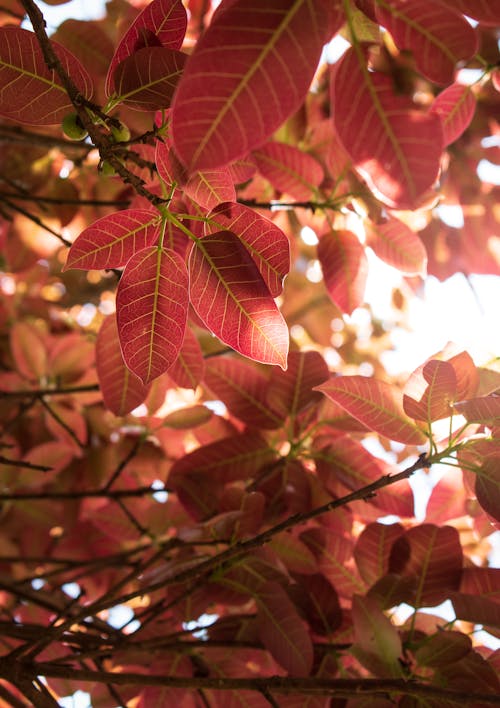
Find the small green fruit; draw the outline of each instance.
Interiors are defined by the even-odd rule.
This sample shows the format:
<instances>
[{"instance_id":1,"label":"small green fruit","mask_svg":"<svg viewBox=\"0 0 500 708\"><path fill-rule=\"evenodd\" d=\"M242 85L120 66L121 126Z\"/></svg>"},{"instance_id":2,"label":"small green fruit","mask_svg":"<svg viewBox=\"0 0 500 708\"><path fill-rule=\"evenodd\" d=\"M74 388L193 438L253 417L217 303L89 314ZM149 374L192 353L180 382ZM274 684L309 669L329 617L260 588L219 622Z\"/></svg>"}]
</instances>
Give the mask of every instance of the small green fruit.
<instances>
[{"instance_id":1,"label":"small green fruit","mask_svg":"<svg viewBox=\"0 0 500 708\"><path fill-rule=\"evenodd\" d=\"M100 171L102 175L107 176L112 176L116 174L116 171L112 164L106 160L104 160L100 165Z\"/></svg>"},{"instance_id":2,"label":"small green fruit","mask_svg":"<svg viewBox=\"0 0 500 708\"><path fill-rule=\"evenodd\" d=\"M65 116L62 122L62 128L64 133L69 139L77 141L83 140L87 137L88 133L82 124L79 117L76 113L72 113Z\"/></svg>"},{"instance_id":3,"label":"small green fruit","mask_svg":"<svg viewBox=\"0 0 500 708\"><path fill-rule=\"evenodd\" d=\"M121 121L119 127L111 126L111 133L114 138L116 142L125 142L129 141L131 137L131 133L128 127L123 123Z\"/></svg>"}]
</instances>

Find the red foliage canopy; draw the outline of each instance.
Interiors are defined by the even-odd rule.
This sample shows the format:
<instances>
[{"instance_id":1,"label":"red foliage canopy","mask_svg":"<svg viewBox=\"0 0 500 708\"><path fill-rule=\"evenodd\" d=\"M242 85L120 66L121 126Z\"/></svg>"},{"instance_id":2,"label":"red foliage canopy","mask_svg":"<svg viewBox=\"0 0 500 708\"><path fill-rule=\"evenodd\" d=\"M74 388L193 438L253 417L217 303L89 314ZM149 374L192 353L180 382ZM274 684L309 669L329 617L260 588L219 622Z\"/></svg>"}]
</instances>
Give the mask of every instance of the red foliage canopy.
<instances>
[{"instance_id":1,"label":"red foliage canopy","mask_svg":"<svg viewBox=\"0 0 500 708\"><path fill-rule=\"evenodd\" d=\"M477 176L480 160L498 163L500 2L463 0L224 0L219 4L200 0L109 3L102 21L65 21L51 38L34 0L5 0L0 11L0 426L0 566L0 706L56 706L58 697L86 689L94 706L281 706L412 707L498 704L500 650L491 649L500 632L500 571L487 564L491 537L500 519L500 371L497 360L479 362L451 344L405 375L392 376L383 367L390 336L364 300L373 254L402 274L401 286L393 293L395 323L408 326L408 304L428 275L500 274L498 188ZM416 517L411 475L434 482L425 517ZM462 207L464 229L450 228L441 219L440 203ZM325 44L348 47L332 64L321 63ZM351 315L364 310L370 323L369 346ZM450 599L455 616L448 622L435 607ZM429 471L438 464L448 470L437 483ZM26 14L34 30L19 27ZM483 626L486 645L474 633Z\"/></svg>"}]
</instances>

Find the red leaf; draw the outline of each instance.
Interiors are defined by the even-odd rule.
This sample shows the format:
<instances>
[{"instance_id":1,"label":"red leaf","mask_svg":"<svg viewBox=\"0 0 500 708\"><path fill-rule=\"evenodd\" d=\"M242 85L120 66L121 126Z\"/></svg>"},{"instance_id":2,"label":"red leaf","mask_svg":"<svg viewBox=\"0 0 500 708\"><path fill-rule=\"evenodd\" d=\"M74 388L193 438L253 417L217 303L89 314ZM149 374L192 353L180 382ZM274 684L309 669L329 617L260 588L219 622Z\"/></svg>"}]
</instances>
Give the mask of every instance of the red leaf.
<instances>
[{"instance_id":1,"label":"red leaf","mask_svg":"<svg viewBox=\"0 0 500 708\"><path fill-rule=\"evenodd\" d=\"M189 172L224 165L244 156L264 142L303 101L316 69L323 46L341 23L341 12L337 3L320 0L314 3L298 0L291 4L282 0L234 0L229 5L223 4L198 42L182 77L173 104L172 136L176 150ZM300 62L296 57L300 47ZM279 76L279 81L270 78Z\"/></svg>"},{"instance_id":2,"label":"red leaf","mask_svg":"<svg viewBox=\"0 0 500 708\"><path fill-rule=\"evenodd\" d=\"M210 420L213 414L205 405L195 405L175 410L163 419L163 426L175 429L176 430L185 430L202 425Z\"/></svg>"},{"instance_id":3,"label":"red leaf","mask_svg":"<svg viewBox=\"0 0 500 708\"><path fill-rule=\"evenodd\" d=\"M317 573L317 563L313 554L303 542L290 533L282 532L273 537L268 546L273 550L289 571L295 573L308 574L306 575Z\"/></svg>"},{"instance_id":4,"label":"red leaf","mask_svg":"<svg viewBox=\"0 0 500 708\"><path fill-rule=\"evenodd\" d=\"M500 390L500 371L494 368L478 367L477 369L477 373L479 381L477 389L475 392L478 396L484 396Z\"/></svg>"},{"instance_id":5,"label":"red leaf","mask_svg":"<svg viewBox=\"0 0 500 708\"><path fill-rule=\"evenodd\" d=\"M94 363L95 355L95 347L93 342L88 340L79 333L75 332L71 334L66 334L55 341L50 348L49 361L49 369L52 375L62 382L73 382L89 371Z\"/></svg>"},{"instance_id":6,"label":"red leaf","mask_svg":"<svg viewBox=\"0 0 500 708\"><path fill-rule=\"evenodd\" d=\"M38 380L47 374L47 347L43 337L39 329L34 325L26 321L14 322L10 332L10 347L15 366L19 373L25 378L29 380Z\"/></svg>"},{"instance_id":7,"label":"red leaf","mask_svg":"<svg viewBox=\"0 0 500 708\"><path fill-rule=\"evenodd\" d=\"M191 302L198 315L213 332L224 342L240 353L256 361L269 364L277 364L285 370L288 351L288 332L286 324L254 262L238 238L230 232L224 231L206 236L195 243L191 252L189 261Z\"/></svg>"},{"instance_id":8,"label":"red leaf","mask_svg":"<svg viewBox=\"0 0 500 708\"><path fill-rule=\"evenodd\" d=\"M484 460L479 469L475 470L476 478L475 487L475 491L477 499L482 508L496 521L500 522L500 450L498 455Z\"/></svg>"},{"instance_id":9,"label":"red leaf","mask_svg":"<svg viewBox=\"0 0 500 708\"><path fill-rule=\"evenodd\" d=\"M206 209L212 209L223 202L230 202L236 200L236 194L232 178L228 169L224 167L214 169L197 172L191 176L185 185L184 190L189 197Z\"/></svg>"},{"instance_id":10,"label":"red leaf","mask_svg":"<svg viewBox=\"0 0 500 708\"><path fill-rule=\"evenodd\" d=\"M37 39L34 33L20 28L8 26L0 28L0 84L2 88L0 95L0 115L14 121L32 125L48 125L60 123L66 114L75 110L57 74L47 68ZM70 52L56 42L52 42L52 46L64 69L85 98L90 99L93 91L92 81L86 70Z\"/></svg>"},{"instance_id":11,"label":"red leaf","mask_svg":"<svg viewBox=\"0 0 500 708\"><path fill-rule=\"evenodd\" d=\"M352 617L354 632L354 653L364 666L377 676L386 677L402 677L402 669L399 659L402 653L402 643L397 629L385 615L376 600L368 596L355 595L353 596L352 611Z\"/></svg>"},{"instance_id":12,"label":"red leaf","mask_svg":"<svg viewBox=\"0 0 500 708\"><path fill-rule=\"evenodd\" d=\"M401 208L412 208L435 181L438 175L443 139L440 119L436 115L422 113L414 109L414 104L405 97L394 94L392 80L387 76L368 70L364 53L357 47L347 51L340 61L332 77L332 108L335 126L342 143L351 157L356 168L389 206Z\"/></svg>"},{"instance_id":13,"label":"red leaf","mask_svg":"<svg viewBox=\"0 0 500 708\"><path fill-rule=\"evenodd\" d=\"M161 249L157 247L149 247L135 254L128 263L119 282L116 299L118 327L123 356L126 364L145 384L168 370L179 354L185 334L188 308L188 279L185 264L177 254L169 249Z\"/></svg>"},{"instance_id":14,"label":"red leaf","mask_svg":"<svg viewBox=\"0 0 500 708\"><path fill-rule=\"evenodd\" d=\"M379 258L407 275L426 275L427 253L424 245L418 235L403 222L391 216L387 221L380 223L370 222L366 225L367 243Z\"/></svg>"},{"instance_id":15,"label":"red leaf","mask_svg":"<svg viewBox=\"0 0 500 708\"><path fill-rule=\"evenodd\" d=\"M347 230L333 230L322 235L317 246L317 253L321 266L325 283L329 296L342 312L350 314L363 302L368 271L368 263L364 248L355 234Z\"/></svg>"},{"instance_id":16,"label":"red leaf","mask_svg":"<svg viewBox=\"0 0 500 708\"><path fill-rule=\"evenodd\" d=\"M330 532L325 529L315 528L303 532L300 537L313 552L317 558L319 571L329 580L339 595L343 597L350 598L354 592L364 593L366 585L359 575L352 556L353 545L351 541L341 536L336 532Z\"/></svg>"},{"instance_id":17,"label":"red leaf","mask_svg":"<svg viewBox=\"0 0 500 708\"><path fill-rule=\"evenodd\" d=\"M308 676L312 668L313 658L313 648L311 638L296 609L283 588L277 582L269 582L259 589L256 599L258 610L258 622L260 638L264 645L270 652L275 660L292 676Z\"/></svg>"},{"instance_id":18,"label":"red leaf","mask_svg":"<svg viewBox=\"0 0 500 708\"><path fill-rule=\"evenodd\" d=\"M390 553L393 544L404 532L404 528L399 524L392 524L370 523L363 531L358 538L354 550L354 556L359 570L362 577L369 585L373 585L377 581L388 573Z\"/></svg>"},{"instance_id":19,"label":"red leaf","mask_svg":"<svg viewBox=\"0 0 500 708\"><path fill-rule=\"evenodd\" d=\"M470 86L454 83L442 91L435 99L430 107L430 111L437 114L440 118L442 122L444 141L444 146L451 144L467 129L473 118L476 106L476 99L472 91Z\"/></svg>"},{"instance_id":20,"label":"red leaf","mask_svg":"<svg viewBox=\"0 0 500 708\"><path fill-rule=\"evenodd\" d=\"M499 604L500 606L500 568L487 567L474 567L465 567L462 574L460 586L460 592L462 593L475 595L479 598L487 598Z\"/></svg>"},{"instance_id":21,"label":"red leaf","mask_svg":"<svg viewBox=\"0 0 500 708\"><path fill-rule=\"evenodd\" d=\"M496 395L491 395L458 402L454 404L455 409L466 418L469 423L475 422L483 424L489 427L500 425L500 396Z\"/></svg>"},{"instance_id":22,"label":"red leaf","mask_svg":"<svg viewBox=\"0 0 500 708\"><path fill-rule=\"evenodd\" d=\"M51 37L51 41L56 40L74 54L92 76L105 76L114 51L113 42L97 21L67 19L58 26L57 30Z\"/></svg>"},{"instance_id":23,"label":"red leaf","mask_svg":"<svg viewBox=\"0 0 500 708\"><path fill-rule=\"evenodd\" d=\"M158 171L159 176L169 185L173 185L174 182L181 183L185 183L187 177L184 173L184 169L180 163L175 153L168 142L157 141L155 149L155 161Z\"/></svg>"},{"instance_id":24,"label":"red leaf","mask_svg":"<svg viewBox=\"0 0 500 708\"><path fill-rule=\"evenodd\" d=\"M258 435L247 432L231 436L203 446L176 461L169 472L168 486L176 492L181 502L192 516L198 520L210 517L219 511L219 495L222 486L231 481L249 479L263 466L275 459L275 454L266 441Z\"/></svg>"},{"instance_id":25,"label":"red leaf","mask_svg":"<svg viewBox=\"0 0 500 708\"><path fill-rule=\"evenodd\" d=\"M257 170L255 162L250 155L227 165L229 170L234 184L240 185L251 179L255 174Z\"/></svg>"},{"instance_id":26,"label":"red leaf","mask_svg":"<svg viewBox=\"0 0 500 708\"><path fill-rule=\"evenodd\" d=\"M294 577L298 584L290 586L288 590L294 601L314 633L329 636L340 626L342 619L342 613L336 591L323 575L318 574L299 576L295 573Z\"/></svg>"},{"instance_id":27,"label":"red leaf","mask_svg":"<svg viewBox=\"0 0 500 708\"><path fill-rule=\"evenodd\" d=\"M195 701L192 696L190 689L182 689L172 688L168 686L163 687L149 686L145 683L140 692L139 704L137 702L137 708L146 708L150 706L181 706L184 708L195 708ZM158 658L152 657L151 663L148 663L148 670L153 674L164 676L181 677L189 677L193 675L193 666L189 657L184 655L173 652L162 652Z\"/></svg>"},{"instance_id":28,"label":"red leaf","mask_svg":"<svg viewBox=\"0 0 500 708\"><path fill-rule=\"evenodd\" d=\"M251 156L255 159L259 171L271 184L276 190L289 195L298 200L308 200L312 198L324 177L323 169L318 161L313 157L293 146L277 142L269 142L254 152Z\"/></svg>"},{"instance_id":29,"label":"red leaf","mask_svg":"<svg viewBox=\"0 0 500 708\"><path fill-rule=\"evenodd\" d=\"M96 339L96 365L99 382L105 406L117 416L122 416L130 412L144 401L148 394L150 386L145 386L138 377L127 368L123 360L118 335L116 317L113 315L106 318L102 324Z\"/></svg>"},{"instance_id":30,"label":"red leaf","mask_svg":"<svg viewBox=\"0 0 500 708\"><path fill-rule=\"evenodd\" d=\"M472 647L472 642L469 636L456 631L443 631L431 636L426 636L417 648L415 652L415 657L418 664L425 666L438 667L455 662L459 660L471 651Z\"/></svg>"},{"instance_id":31,"label":"red leaf","mask_svg":"<svg viewBox=\"0 0 500 708\"><path fill-rule=\"evenodd\" d=\"M448 344L443 351L431 358L441 358L447 361L454 367L457 380L457 391L456 398L457 400L469 398L473 396L477 390L479 382L479 374L472 358L465 350L455 354L458 347L452 344Z\"/></svg>"},{"instance_id":32,"label":"red leaf","mask_svg":"<svg viewBox=\"0 0 500 708\"><path fill-rule=\"evenodd\" d=\"M446 521L466 515L466 499L463 481L455 470L450 470L443 475L433 489L426 508L426 512L425 521L431 523L442 524Z\"/></svg>"},{"instance_id":33,"label":"red leaf","mask_svg":"<svg viewBox=\"0 0 500 708\"><path fill-rule=\"evenodd\" d=\"M460 660L451 663L440 668L438 676L447 686L453 686L454 691L464 691L471 696L475 693L483 693L493 694L496 698L500 693L500 681L498 673L492 665L476 651L473 650ZM485 708L488 702L481 703L480 701L476 701L478 708Z\"/></svg>"},{"instance_id":34,"label":"red leaf","mask_svg":"<svg viewBox=\"0 0 500 708\"><path fill-rule=\"evenodd\" d=\"M197 339L191 329L187 327L185 332L185 336L177 358L168 370L168 374L178 386L190 389L195 390L203 378L204 374L204 364L203 355Z\"/></svg>"},{"instance_id":35,"label":"red leaf","mask_svg":"<svg viewBox=\"0 0 500 708\"><path fill-rule=\"evenodd\" d=\"M227 407L232 414L251 427L258 427L266 429L278 428L283 422L282 416L277 414L268 404L266 400L266 395L269 384L268 379L249 363L235 359L226 358L206 362L205 382L212 391Z\"/></svg>"},{"instance_id":36,"label":"red leaf","mask_svg":"<svg viewBox=\"0 0 500 708\"><path fill-rule=\"evenodd\" d=\"M457 618L469 622L477 624L491 625L493 627L500 628L500 605L480 595L465 594L460 592L450 594L450 598Z\"/></svg>"},{"instance_id":37,"label":"red leaf","mask_svg":"<svg viewBox=\"0 0 500 708\"><path fill-rule=\"evenodd\" d=\"M341 491L337 488L339 483L350 490L355 491L394 471L382 460L375 457L361 444L346 434L334 438L332 444L314 452L318 475L330 492L337 495ZM370 503L382 509L387 513L406 517L413 515L413 496L407 479L378 491L374 497L369 499Z\"/></svg>"},{"instance_id":38,"label":"red leaf","mask_svg":"<svg viewBox=\"0 0 500 708\"><path fill-rule=\"evenodd\" d=\"M50 401L50 410L45 411L45 424L50 434L56 439L61 441L66 445L73 449L78 456L82 456L82 447L86 446L87 438L87 428L86 421L80 412L62 403Z\"/></svg>"},{"instance_id":39,"label":"red leaf","mask_svg":"<svg viewBox=\"0 0 500 708\"><path fill-rule=\"evenodd\" d=\"M458 590L462 571L463 555L458 533L455 528L448 526L439 527L431 524L423 524L409 530L394 543L391 553L389 571L398 574L415 578L417 583L411 603L414 607L435 606L446 600L450 592Z\"/></svg>"},{"instance_id":40,"label":"red leaf","mask_svg":"<svg viewBox=\"0 0 500 708\"><path fill-rule=\"evenodd\" d=\"M320 399L320 394L312 389L329 378L329 372L326 362L320 354L314 351L300 352L293 351L288 355L288 367L286 372L274 370L267 392L267 402L271 409L279 413L283 419L289 416L294 417L311 403Z\"/></svg>"},{"instance_id":41,"label":"red leaf","mask_svg":"<svg viewBox=\"0 0 500 708\"><path fill-rule=\"evenodd\" d=\"M439 3L455 11L459 11L483 24L493 26L498 25L498 19L500 16L500 0L438 0Z\"/></svg>"},{"instance_id":42,"label":"red leaf","mask_svg":"<svg viewBox=\"0 0 500 708\"><path fill-rule=\"evenodd\" d=\"M456 396L457 382L455 371L451 363L435 359L431 359L411 375L404 389L403 406L407 415L416 420L428 421L430 423L436 420L449 417L452 413L452 406Z\"/></svg>"},{"instance_id":43,"label":"red leaf","mask_svg":"<svg viewBox=\"0 0 500 708\"><path fill-rule=\"evenodd\" d=\"M149 32L153 33L155 39L161 46L176 50L182 46L187 26L187 14L180 0L153 0L138 16L122 38L116 50L108 70L106 81L106 92L108 96L112 94L112 82L114 71L119 64L132 54L146 46L145 35Z\"/></svg>"},{"instance_id":44,"label":"red leaf","mask_svg":"<svg viewBox=\"0 0 500 708\"><path fill-rule=\"evenodd\" d=\"M465 18L458 14L455 7L450 11L432 0L414 0L410 3L406 0L379 0L376 4L376 13L378 21L388 29L398 47L412 51L418 70L431 81L444 86L452 82L457 61L468 59L474 55L477 50L477 37L475 31Z\"/></svg>"},{"instance_id":45,"label":"red leaf","mask_svg":"<svg viewBox=\"0 0 500 708\"><path fill-rule=\"evenodd\" d=\"M230 202L216 207L208 216L208 220L205 224L205 233L212 233L222 230L230 231L236 235L246 247L260 272L272 296L277 297L283 291L283 281L290 268L290 251L288 238L282 230L272 222L254 210L241 204Z\"/></svg>"},{"instance_id":46,"label":"red leaf","mask_svg":"<svg viewBox=\"0 0 500 708\"><path fill-rule=\"evenodd\" d=\"M131 108L138 110L151 111L168 108L170 104L188 56L180 51L166 47L153 46L140 49L119 63L116 68L113 77L115 91L117 95L116 102L124 103Z\"/></svg>"},{"instance_id":47,"label":"red leaf","mask_svg":"<svg viewBox=\"0 0 500 708\"><path fill-rule=\"evenodd\" d=\"M391 439L410 445L420 445L426 441L426 436L406 415L403 408L399 389L383 381L361 376L332 377L328 382L316 387L332 400L340 405L351 415L365 425L371 430Z\"/></svg>"},{"instance_id":48,"label":"red leaf","mask_svg":"<svg viewBox=\"0 0 500 708\"><path fill-rule=\"evenodd\" d=\"M72 268L88 270L93 269L117 268L125 265L132 256L139 251L153 245L159 236L160 212L152 210L128 209L102 217L82 231L69 250L64 270Z\"/></svg>"}]
</instances>

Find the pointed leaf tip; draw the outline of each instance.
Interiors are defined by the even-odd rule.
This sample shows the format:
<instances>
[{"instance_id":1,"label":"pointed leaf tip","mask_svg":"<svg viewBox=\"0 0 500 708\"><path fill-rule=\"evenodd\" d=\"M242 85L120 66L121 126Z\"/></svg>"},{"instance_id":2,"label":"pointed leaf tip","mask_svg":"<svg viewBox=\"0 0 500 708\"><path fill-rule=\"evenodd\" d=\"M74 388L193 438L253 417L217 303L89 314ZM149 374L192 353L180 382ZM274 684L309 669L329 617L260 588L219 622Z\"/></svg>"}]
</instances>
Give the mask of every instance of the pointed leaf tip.
<instances>
[{"instance_id":1,"label":"pointed leaf tip","mask_svg":"<svg viewBox=\"0 0 500 708\"><path fill-rule=\"evenodd\" d=\"M243 355L262 363L278 365L286 371L289 341L287 326L255 263L236 235L228 231L223 231L203 237L193 245L189 261L191 303L199 316L213 333L222 341Z\"/></svg>"},{"instance_id":2,"label":"pointed leaf tip","mask_svg":"<svg viewBox=\"0 0 500 708\"><path fill-rule=\"evenodd\" d=\"M252 149L261 145L303 101L314 75L323 46L343 20L340 8L333 9L330 0L282 2L275 0L234 0L218 9L210 25L198 42L181 79L172 106L172 132L175 148L189 172L224 165L248 154ZM293 66L293 71L284 71L286 65ZM297 61L297 47L300 47L300 61ZM279 81L270 79L279 76ZM227 70L229 60L231 71Z\"/></svg>"},{"instance_id":3,"label":"pointed leaf tip","mask_svg":"<svg viewBox=\"0 0 500 708\"><path fill-rule=\"evenodd\" d=\"M0 84L2 88L0 92L0 115L14 121L30 125L55 125L60 123L67 114L74 111L74 107L56 72L47 68L37 37L33 32L13 26L0 27ZM92 98L93 86L89 74L77 58L64 47L56 42L51 42L52 47L66 72L84 97L88 99Z\"/></svg>"},{"instance_id":4,"label":"pointed leaf tip","mask_svg":"<svg viewBox=\"0 0 500 708\"><path fill-rule=\"evenodd\" d=\"M440 119L436 114L419 112L407 97L395 94L391 78L379 72L368 70L367 58L363 49L358 46L347 50L332 75L331 93L334 124L341 142L358 170L385 203L392 207L403 208L414 208L424 193L431 188L438 176L443 145L443 133Z\"/></svg>"},{"instance_id":5,"label":"pointed leaf tip","mask_svg":"<svg viewBox=\"0 0 500 708\"><path fill-rule=\"evenodd\" d=\"M406 414L402 405L402 396L400 390L386 382L358 375L335 377L315 388L343 407L351 415L372 430L390 439L411 445L419 445L424 443L428 440L423 432Z\"/></svg>"}]
</instances>

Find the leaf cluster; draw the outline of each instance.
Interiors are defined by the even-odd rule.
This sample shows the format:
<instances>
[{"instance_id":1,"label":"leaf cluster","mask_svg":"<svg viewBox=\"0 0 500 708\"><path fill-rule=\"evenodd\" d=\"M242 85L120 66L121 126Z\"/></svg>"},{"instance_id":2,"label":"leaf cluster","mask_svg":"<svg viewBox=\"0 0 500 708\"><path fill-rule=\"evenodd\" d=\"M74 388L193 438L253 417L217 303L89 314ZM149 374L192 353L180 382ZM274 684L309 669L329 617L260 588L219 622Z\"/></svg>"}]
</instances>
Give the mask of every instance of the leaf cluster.
<instances>
[{"instance_id":1,"label":"leaf cluster","mask_svg":"<svg viewBox=\"0 0 500 708\"><path fill-rule=\"evenodd\" d=\"M482 626L493 643L500 629L499 571L488 564L490 539L500 519L500 371L497 360L479 363L450 343L408 375L391 377L382 364L391 343L389 327L375 319L364 299L372 254L401 273L401 285L394 293L394 326L407 326L409 303L428 275L499 274L497 188L476 175L480 160L496 161L499 3L464 0L223 0L215 11L210 2L157 0L143 6L113 1L103 21L65 21L50 38L34 0L11 0L0 8L0 444L0 705L56 706L58 698L81 689L91 693L92 705L275 706L440 706L498 704L498 654L474 636ZM437 469L443 474L433 486L424 517L417 519L410 477L427 483ZM451 229L441 219L440 204L461 205L465 226ZM326 44L347 48L332 64L322 63ZM454 609L451 621L429 612L448 600ZM364 312L365 331L352 314ZM19 27L26 14L34 31Z\"/></svg>"}]
</instances>

